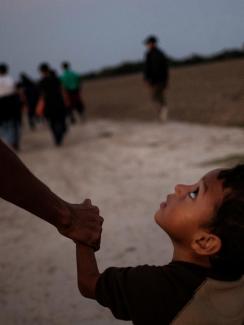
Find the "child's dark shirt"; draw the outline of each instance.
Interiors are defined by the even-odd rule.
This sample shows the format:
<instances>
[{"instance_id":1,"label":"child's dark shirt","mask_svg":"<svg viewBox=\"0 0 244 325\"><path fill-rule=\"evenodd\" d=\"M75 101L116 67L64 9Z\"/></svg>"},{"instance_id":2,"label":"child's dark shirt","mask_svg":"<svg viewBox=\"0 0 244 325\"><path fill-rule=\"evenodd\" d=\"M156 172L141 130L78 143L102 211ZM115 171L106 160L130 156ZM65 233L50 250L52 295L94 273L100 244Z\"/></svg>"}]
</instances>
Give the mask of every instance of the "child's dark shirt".
<instances>
[{"instance_id":1,"label":"child's dark shirt","mask_svg":"<svg viewBox=\"0 0 244 325\"><path fill-rule=\"evenodd\" d=\"M96 288L96 299L102 305L109 308L115 317L124 320L132 320L135 325L144 325L185 324L189 325L202 324L228 324L235 325L244 324L244 277L234 281L221 281L208 278L209 269L190 263L176 261L164 266L150 266L146 265L137 267L117 268L113 267L106 269L99 279ZM215 300L210 303L209 298Z\"/></svg>"}]
</instances>

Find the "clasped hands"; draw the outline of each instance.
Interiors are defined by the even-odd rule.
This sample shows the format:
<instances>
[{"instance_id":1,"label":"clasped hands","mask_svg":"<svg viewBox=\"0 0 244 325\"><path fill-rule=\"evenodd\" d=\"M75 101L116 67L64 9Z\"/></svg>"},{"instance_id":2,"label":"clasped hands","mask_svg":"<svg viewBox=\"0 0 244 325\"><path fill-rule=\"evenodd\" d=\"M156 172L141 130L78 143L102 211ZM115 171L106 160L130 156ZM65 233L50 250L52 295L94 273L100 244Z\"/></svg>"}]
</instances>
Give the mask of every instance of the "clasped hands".
<instances>
[{"instance_id":1,"label":"clasped hands","mask_svg":"<svg viewBox=\"0 0 244 325\"><path fill-rule=\"evenodd\" d=\"M71 239L77 243L78 242L86 245L93 248L96 252L100 247L101 236L102 230L103 218L99 214L99 210L97 206L93 206L90 199L86 199L83 203L79 204L73 204L67 203L67 208L62 218L63 222L57 226L58 231L63 235Z\"/></svg>"}]
</instances>

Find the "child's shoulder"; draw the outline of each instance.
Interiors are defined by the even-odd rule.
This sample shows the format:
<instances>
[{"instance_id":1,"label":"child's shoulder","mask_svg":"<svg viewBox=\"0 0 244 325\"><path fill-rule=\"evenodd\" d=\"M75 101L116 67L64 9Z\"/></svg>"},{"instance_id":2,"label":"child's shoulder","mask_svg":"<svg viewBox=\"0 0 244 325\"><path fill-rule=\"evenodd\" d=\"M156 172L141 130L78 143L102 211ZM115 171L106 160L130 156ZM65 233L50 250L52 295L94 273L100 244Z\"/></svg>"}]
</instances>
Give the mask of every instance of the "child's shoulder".
<instances>
[{"instance_id":1,"label":"child's shoulder","mask_svg":"<svg viewBox=\"0 0 244 325\"><path fill-rule=\"evenodd\" d=\"M128 287L132 290L140 290L144 289L152 292L156 289L163 292L172 291L172 288L181 288L186 287L193 290L200 285L207 278L207 269L198 265L184 262L175 261L163 266L147 265L143 265L132 267L110 267L103 272L100 277L100 282L112 283L110 284L121 287Z\"/></svg>"},{"instance_id":2,"label":"child's shoulder","mask_svg":"<svg viewBox=\"0 0 244 325\"><path fill-rule=\"evenodd\" d=\"M104 306L109 307L115 316L115 317L126 320L132 319L136 322L143 324L149 324L150 322L154 324L163 323L168 323L186 302L190 300L196 290L206 278L206 274L205 269L188 263L177 262L173 262L163 266L155 266L145 265L133 267L118 268L114 267L110 267L102 273L97 283L96 296L97 301Z\"/></svg>"}]
</instances>

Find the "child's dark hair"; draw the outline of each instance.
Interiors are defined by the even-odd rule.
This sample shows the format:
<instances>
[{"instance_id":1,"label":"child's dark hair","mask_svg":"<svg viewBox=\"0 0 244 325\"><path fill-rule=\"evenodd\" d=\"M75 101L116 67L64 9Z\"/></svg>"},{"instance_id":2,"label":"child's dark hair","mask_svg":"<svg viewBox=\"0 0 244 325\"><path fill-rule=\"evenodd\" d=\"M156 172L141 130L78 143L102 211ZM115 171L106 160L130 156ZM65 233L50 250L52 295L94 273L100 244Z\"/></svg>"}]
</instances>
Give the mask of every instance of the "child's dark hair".
<instances>
[{"instance_id":1,"label":"child's dark hair","mask_svg":"<svg viewBox=\"0 0 244 325\"><path fill-rule=\"evenodd\" d=\"M221 239L222 245L220 251L210 259L213 269L218 272L235 274L241 276L244 272L244 165L239 165L233 168L223 170L219 173L218 178L223 181L223 187L230 190L224 199L215 216L211 225L212 231L215 234Z\"/></svg>"}]
</instances>

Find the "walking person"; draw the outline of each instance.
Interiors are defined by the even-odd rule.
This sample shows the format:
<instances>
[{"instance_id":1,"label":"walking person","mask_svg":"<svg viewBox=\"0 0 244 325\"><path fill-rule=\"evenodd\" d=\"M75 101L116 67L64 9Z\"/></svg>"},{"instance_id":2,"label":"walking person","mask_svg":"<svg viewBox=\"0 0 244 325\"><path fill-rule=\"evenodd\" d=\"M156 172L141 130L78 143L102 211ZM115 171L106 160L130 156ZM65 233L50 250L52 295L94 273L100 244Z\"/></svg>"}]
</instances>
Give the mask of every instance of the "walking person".
<instances>
[{"instance_id":1,"label":"walking person","mask_svg":"<svg viewBox=\"0 0 244 325\"><path fill-rule=\"evenodd\" d=\"M8 66L4 63L0 65L0 138L6 142L10 146L16 150L19 150L20 140L21 116L21 112L22 106L21 101L17 92L13 78L9 75L8 70Z\"/></svg>"},{"instance_id":2,"label":"walking person","mask_svg":"<svg viewBox=\"0 0 244 325\"><path fill-rule=\"evenodd\" d=\"M165 91L167 87L168 83L169 76L169 72L167 59L164 53L158 48L157 43L157 38L154 36L148 36L144 42L145 46L146 46L147 50L145 57L144 74L144 78L150 88L152 96L152 100L155 102L157 111L158 117L161 122L166 122L168 114L168 110L165 95Z\"/></svg>"},{"instance_id":3,"label":"walking person","mask_svg":"<svg viewBox=\"0 0 244 325\"><path fill-rule=\"evenodd\" d=\"M34 81L31 80L26 74L22 73L20 76L20 83L23 93L25 104L27 108L28 112L28 120L30 129L34 130L36 126L36 116L35 112L38 99L39 96L37 86Z\"/></svg>"},{"instance_id":4,"label":"walking person","mask_svg":"<svg viewBox=\"0 0 244 325\"><path fill-rule=\"evenodd\" d=\"M80 75L75 72L71 69L70 65L68 62L64 62L61 64L62 70L63 68L63 73L60 78L63 87L65 99L69 114L71 122L75 123L74 111L76 110L77 111L79 115L81 120L84 120L85 116L85 108L81 95L81 79Z\"/></svg>"},{"instance_id":5,"label":"walking person","mask_svg":"<svg viewBox=\"0 0 244 325\"><path fill-rule=\"evenodd\" d=\"M49 126L54 138L55 145L59 146L62 145L63 140L67 129L65 120L66 116L66 109L64 103L60 81L52 71L47 63L43 63L38 67L42 77L39 83L40 93L40 97L39 101L43 101L44 105L44 115L48 122Z\"/></svg>"}]
</instances>

